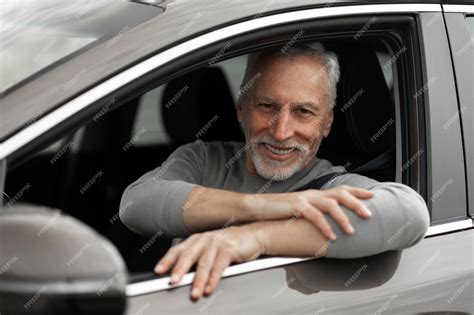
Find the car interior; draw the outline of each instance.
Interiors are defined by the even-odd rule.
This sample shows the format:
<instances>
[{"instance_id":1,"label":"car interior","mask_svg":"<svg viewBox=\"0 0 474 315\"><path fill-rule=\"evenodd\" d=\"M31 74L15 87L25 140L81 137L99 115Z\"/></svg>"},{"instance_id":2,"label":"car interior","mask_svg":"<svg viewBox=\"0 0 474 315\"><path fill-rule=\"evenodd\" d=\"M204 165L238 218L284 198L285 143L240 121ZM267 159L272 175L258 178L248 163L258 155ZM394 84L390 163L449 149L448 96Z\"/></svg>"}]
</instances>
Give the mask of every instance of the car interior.
<instances>
[{"instance_id":1,"label":"car interior","mask_svg":"<svg viewBox=\"0 0 474 315\"><path fill-rule=\"evenodd\" d=\"M112 241L124 258L131 273L150 272L155 264L171 245L171 239L159 238L156 243L145 251L139 251L150 239L136 234L125 227L117 216L122 193L127 186L146 172L161 165L178 146L197 140L195 134L216 114L220 117L200 138L205 141L245 141L235 113L235 105L241 77L233 78L236 74L241 75L245 67L245 58L241 56L189 72L147 92L119 106L113 106L101 117L89 122L33 156L7 173L6 192L11 198L28 183L29 187L19 201L45 205L56 208L81 220ZM335 117L331 133L323 142L317 156L329 160L335 165L344 165L349 171L360 169L362 174L383 181L395 181L396 171L396 128L394 123L374 141L373 136L391 119L395 120L395 103L394 99L392 65L387 63L393 55L381 41L358 41L350 39L327 42L326 46L338 55L341 68L341 77L338 87L337 102L334 111ZM186 85L191 87L176 100L176 94ZM83 188L95 175L96 181L85 192ZM350 102L356 94L360 95L356 101Z\"/></svg>"}]
</instances>

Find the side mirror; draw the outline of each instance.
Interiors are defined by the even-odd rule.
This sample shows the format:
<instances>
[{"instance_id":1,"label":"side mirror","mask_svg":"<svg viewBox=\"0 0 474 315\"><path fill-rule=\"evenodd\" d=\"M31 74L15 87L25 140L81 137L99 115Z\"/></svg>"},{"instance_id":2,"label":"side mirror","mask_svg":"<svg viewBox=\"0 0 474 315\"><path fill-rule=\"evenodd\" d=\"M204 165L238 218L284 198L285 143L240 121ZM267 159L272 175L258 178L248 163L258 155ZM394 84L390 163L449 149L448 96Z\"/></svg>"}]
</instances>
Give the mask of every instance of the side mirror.
<instances>
[{"instance_id":1,"label":"side mirror","mask_svg":"<svg viewBox=\"0 0 474 315\"><path fill-rule=\"evenodd\" d=\"M79 221L54 209L19 203L15 206L0 208L0 314L123 314L126 306L125 290L127 275L125 264L117 249L107 240L92 229Z\"/></svg>"}]
</instances>

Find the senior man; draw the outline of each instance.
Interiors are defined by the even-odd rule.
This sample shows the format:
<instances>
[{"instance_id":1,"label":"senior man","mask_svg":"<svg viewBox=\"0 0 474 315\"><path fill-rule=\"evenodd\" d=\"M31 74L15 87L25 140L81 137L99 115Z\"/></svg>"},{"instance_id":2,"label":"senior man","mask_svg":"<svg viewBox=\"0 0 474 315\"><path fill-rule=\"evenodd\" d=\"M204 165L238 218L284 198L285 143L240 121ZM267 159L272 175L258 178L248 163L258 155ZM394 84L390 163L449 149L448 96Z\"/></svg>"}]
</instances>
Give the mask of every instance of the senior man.
<instances>
[{"instance_id":1,"label":"senior man","mask_svg":"<svg viewBox=\"0 0 474 315\"><path fill-rule=\"evenodd\" d=\"M233 262L244 262L262 255L309 256L347 258L366 256L389 250L403 249L414 245L424 237L429 225L429 216L425 202L413 189L398 183L377 181L357 174L341 174L320 188L296 191L313 180L331 173L344 172L344 167L334 166L328 161L315 157L321 142L330 132L336 95L336 85L339 79L339 67L336 55L328 51L319 43L303 43L292 47L283 53L279 50L260 51L249 56L243 83L248 89L240 95L237 106L237 115L245 133L246 143L232 142L204 142L200 140L177 148L161 166L145 174L125 190L120 207L129 207L120 213L122 221L132 230L143 235L153 235L161 231L166 235L177 238L191 236L171 248L155 267L155 272L161 274L172 270L171 284L178 283L196 262L197 267L190 296L194 299L210 294L216 288L224 270Z\"/></svg>"}]
</instances>

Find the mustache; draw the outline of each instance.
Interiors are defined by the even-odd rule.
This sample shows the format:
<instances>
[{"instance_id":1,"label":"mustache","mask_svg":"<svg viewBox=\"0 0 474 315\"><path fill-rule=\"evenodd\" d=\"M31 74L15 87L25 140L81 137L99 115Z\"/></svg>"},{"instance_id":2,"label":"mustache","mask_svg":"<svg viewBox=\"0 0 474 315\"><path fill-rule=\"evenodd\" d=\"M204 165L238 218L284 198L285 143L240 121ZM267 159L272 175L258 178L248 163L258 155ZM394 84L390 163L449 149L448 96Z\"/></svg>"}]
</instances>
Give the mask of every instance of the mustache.
<instances>
[{"instance_id":1,"label":"mustache","mask_svg":"<svg viewBox=\"0 0 474 315\"><path fill-rule=\"evenodd\" d=\"M257 145L266 143L267 144L278 147L292 148L301 152L305 153L309 153L310 149L310 144L308 143L300 143L295 140L290 139L282 142L274 140L273 138L267 135L263 135L261 136L257 136L251 139L250 138L250 143L255 146Z\"/></svg>"}]
</instances>

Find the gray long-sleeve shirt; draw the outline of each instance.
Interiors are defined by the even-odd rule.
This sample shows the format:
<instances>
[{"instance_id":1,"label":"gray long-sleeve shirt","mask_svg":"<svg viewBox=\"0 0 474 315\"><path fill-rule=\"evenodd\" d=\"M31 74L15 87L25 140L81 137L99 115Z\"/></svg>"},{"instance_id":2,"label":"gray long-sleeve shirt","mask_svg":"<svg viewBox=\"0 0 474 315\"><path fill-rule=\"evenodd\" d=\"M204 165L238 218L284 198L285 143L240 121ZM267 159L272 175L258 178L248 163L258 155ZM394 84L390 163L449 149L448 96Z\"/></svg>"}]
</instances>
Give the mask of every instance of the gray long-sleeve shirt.
<instances>
[{"instance_id":1,"label":"gray long-sleeve shirt","mask_svg":"<svg viewBox=\"0 0 474 315\"><path fill-rule=\"evenodd\" d=\"M122 197L119 214L122 221L130 229L140 234L150 236L159 232L171 237L180 238L190 236L183 222L183 208L188 194L196 185L245 193L271 193L292 191L325 174L345 171L344 167L332 165L328 160L316 159L304 168L285 181L271 181L250 172L246 169L245 156L245 142L205 142L198 140L192 143L184 145L175 150L162 165L144 175L127 187ZM369 219L363 219L346 207L341 207L348 216L355 230L354 235L346 235L335 221L328 216L328 220L338 237L329 247L327 256L335 258L349 258L366 256L386 251L406 248L414 245L422 240L429 226L429 216L426 204L420 195L408 186L392 182L381 182L356 174L343 174L325 184L321 189L327 189L343 184L368 189L375 193L373 197L363 201L373 214Z\"/></svg>"}]
</instances>

